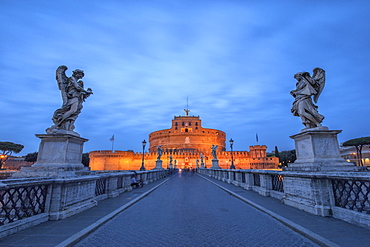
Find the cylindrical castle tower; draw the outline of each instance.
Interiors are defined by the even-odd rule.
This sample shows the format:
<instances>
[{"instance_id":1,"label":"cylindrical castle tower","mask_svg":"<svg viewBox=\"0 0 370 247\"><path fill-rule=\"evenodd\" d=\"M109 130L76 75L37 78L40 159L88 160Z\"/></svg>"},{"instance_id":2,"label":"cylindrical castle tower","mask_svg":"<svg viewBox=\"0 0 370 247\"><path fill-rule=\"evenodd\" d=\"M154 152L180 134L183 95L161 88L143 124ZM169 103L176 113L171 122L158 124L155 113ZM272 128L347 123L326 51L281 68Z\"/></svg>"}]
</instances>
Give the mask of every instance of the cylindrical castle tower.
<instances>
[{"instance_id":1,"label":"cylindrical castle tower","mask_svg":"<svg viewBox=\"0 0 370 247\"><path fill-rule=\"evenodd\" d=\"M219 146L217 151L226 151L225 146L226 134L222 131L214 129L203 128L199 116L175 116L172 122L172 127L169 129L161 130L153 132L149 135L149 141L150 143L149 152L156 152L159 145L162 145L162 149L166 152L195 152L202 153L210 152L212 144Z\"/></svg>"}]
</instances>

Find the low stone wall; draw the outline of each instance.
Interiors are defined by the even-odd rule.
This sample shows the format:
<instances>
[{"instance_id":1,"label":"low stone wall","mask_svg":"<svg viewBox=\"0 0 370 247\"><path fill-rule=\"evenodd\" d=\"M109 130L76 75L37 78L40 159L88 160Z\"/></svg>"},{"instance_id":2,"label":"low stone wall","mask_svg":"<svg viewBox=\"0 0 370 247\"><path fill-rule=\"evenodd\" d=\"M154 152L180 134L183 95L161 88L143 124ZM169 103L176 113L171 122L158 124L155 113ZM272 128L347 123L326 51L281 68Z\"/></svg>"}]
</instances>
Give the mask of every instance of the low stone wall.
<instances>
[{"instance_id":1,"label":"low stone wall","mask_svg":"<svg viewBox=\"0 0 370 247\"><path fill-rule=\"evenodd\" d=\"M8 179L0 181L0 238L49 220L59 220L81 212L97 205L98 201L117 196L121 193L132 190L130 183L131 175L136 174L146 184L168 176L171 172L170 170L152 170L148 171L98 171L90 172L89 175L67 178L26 178Z\"/></svg>"},{"instance_id":2,"label":"low stone wall","mask_svg":"<svg viewBox=\"0 0 370 247\"><path fill-rule=\"evenodd\" d=\"M239 186L247 190L252 190L264 196L270 196L279 199L284 203L316 215L332 217L365 227L370 228L370 172L294 172L263 170L236 170L214 169L203 169L201 168L196 170L200 173L219 180Z\"/></svg>"}]
</instances>

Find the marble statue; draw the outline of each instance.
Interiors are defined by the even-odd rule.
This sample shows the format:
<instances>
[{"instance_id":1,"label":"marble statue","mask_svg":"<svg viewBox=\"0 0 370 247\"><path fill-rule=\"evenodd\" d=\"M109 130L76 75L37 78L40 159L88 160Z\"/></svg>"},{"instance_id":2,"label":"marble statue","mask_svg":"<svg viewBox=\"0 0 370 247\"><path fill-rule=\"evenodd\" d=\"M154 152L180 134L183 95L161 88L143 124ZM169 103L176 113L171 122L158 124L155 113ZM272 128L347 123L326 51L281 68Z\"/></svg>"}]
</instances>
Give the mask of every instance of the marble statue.
<instances>
[{"instance_id":1,"label":"marble statue","mask_svg":"<svg viewBox=\"0 0 370 247\"><path fill-rule=\"evenodd\" d=\"M93 94L92 90L89 88L85 91L82 79L84 76L84 72L78 69L74 70L72 76L68 78L65 73L68 68L63 65L57 68L56 73L56 78L58 85L59 89L61 92L63 103L61 108L56 110L52 118L54 125L47 129L46 131L48 134L66 132L66 133L70 132L74 133L75 126L74 124L83 107L82 105L86 98Z\"/></svg>"},{"instance_id":2,"label":"marble statue","mask_svg":"<svg viewBox=\"0 0 370 247\"><path fill-rule=\"evenodd\" d=\"M218 145L216 145L212 144L212 148L211 146L213 158L215 160L217 160L217 155L216 151L218 147Z\"/></svg>"},{"instance_id":3,"label":"marble statue","mask_svg":"<svg viewBox=\"0 0 370 247\"><path fill-rule=\"evenodd\" d=\"M201 164L204 163L204 156L201 152L200 156L200 160Z\"/></svg>"},{"instance_id":4,"label":"marble statue","mask_svg":"<svg viewBox=\"0 0 370 247\"><path fill-rule=\"evenodd\" d=\"M157 152L158 156L157 155L157 160L161 160L161 157L163 153L163 149L160 147L163 145L159 145L157 148Z\"/></svg>"},{"instance_id":5,"label":"marble statue","mask_svg":"<svg viewBox=\"0 0 370 247\"><path fill-rule=\"evenodd\" d=\"M311 128L320 127L323 120L324 116L318 113L318 107L313 103L317 103L319 97L324 87L325 83L325 71L320 68L315 68L313 71L313 75L312 78L308 72L300 72L295 74L294 77L297 81L296 85L296 89L291 91L290 93L295 99L292 106L291 111L294 116L298 116L301 118L303 125L307 128Z\"/></svg>"}]
</instances>

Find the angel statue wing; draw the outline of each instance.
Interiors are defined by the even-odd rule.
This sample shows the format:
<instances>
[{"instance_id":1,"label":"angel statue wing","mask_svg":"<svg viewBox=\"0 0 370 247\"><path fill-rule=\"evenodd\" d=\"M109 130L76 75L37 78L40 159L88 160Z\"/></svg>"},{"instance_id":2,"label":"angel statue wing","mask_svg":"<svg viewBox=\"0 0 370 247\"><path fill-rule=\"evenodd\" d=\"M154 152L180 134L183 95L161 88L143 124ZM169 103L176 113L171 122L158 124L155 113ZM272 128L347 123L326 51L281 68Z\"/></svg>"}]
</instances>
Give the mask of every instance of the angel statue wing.
<instances>
[{"instance_id":1,"label":"angel statue wing","mask_svg":"<svg viewBox=\"0 0 370 247\"><path fill-rule=\"evenodd\" d=\"M317 92L314 96L314 101L316 104L321 93L322 92L325 85L325 70L324 70L320 68L315 68L313 71L314 75L313 73L312 79L316 82L317 88Z\"/></svg>"},{"instance_id":2,"label":"angel statue wing","mask_svg":"<svg viewBox=\"0 0 370 247\"><path fill-rule=\"evenodd\" d=\"M68 83L68 78L65 73L65 72L68 68L66 67L68 66L62 65L58 67L56 71L56 78L58 85L59 90L61 90L62 97L63 103L63 107L66 103L67 104L68 99L67 96L66 88Z\"/></svg>"}]
</instances>

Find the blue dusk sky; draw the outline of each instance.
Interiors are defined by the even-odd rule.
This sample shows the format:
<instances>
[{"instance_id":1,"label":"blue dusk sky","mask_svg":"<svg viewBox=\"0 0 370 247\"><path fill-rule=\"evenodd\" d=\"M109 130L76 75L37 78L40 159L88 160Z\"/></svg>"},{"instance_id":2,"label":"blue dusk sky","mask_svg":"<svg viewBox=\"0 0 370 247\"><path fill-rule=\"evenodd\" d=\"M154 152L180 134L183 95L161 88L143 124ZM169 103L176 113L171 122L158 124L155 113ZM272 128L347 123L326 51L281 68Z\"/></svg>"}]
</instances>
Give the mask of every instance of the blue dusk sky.
<instances>
[{"instance_id":1,"label":"blue dusk sky","mask_svg":"<svg viewBox=\"0 0 370 247\"><path fill-rule=\"evenodd\" d=\"M93 0L77 1L0 0L0 38L1 124L0 141L9 141L25 145L21 155L37 151L40 141L34 134L44 134L46 129L53 124L51 119L55 110L61 107L61 95L55 79L55 71L60 64L68 67L67 76L71 76L73 69L85 70L84 84L95 93L85 101L84 107L76 122L76 132L89 140L84 147L84 152L112 149L111 136L115 136L114 150L142 151L141 142L153 131L170 128L173 116L184 115L188 97L190 115L201 116L203 127L223 130L227 135L227 150L229 138L234 138L234 150L249 150L249 145L256 145L256 132L260 143L268 146L268 151L273 151L276 145L280 151L294 149L294 141L288 137L298 133L304 128L299 117L293 116L290 111L294 99L289 92L295 88L294 74L303 71L311 72L316 66L326 70L326 84L317 104L321 114L325 116L323 125L335 130L344 130L338 137L339 143L354 138L370 135L370 98L369 94L370 50L370 1L232 1L143 1L123 0L99 1Z\"/></svg>"}]
</instances>

